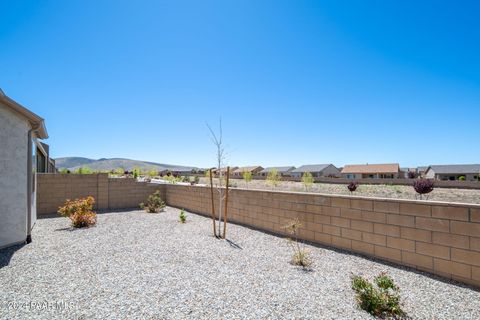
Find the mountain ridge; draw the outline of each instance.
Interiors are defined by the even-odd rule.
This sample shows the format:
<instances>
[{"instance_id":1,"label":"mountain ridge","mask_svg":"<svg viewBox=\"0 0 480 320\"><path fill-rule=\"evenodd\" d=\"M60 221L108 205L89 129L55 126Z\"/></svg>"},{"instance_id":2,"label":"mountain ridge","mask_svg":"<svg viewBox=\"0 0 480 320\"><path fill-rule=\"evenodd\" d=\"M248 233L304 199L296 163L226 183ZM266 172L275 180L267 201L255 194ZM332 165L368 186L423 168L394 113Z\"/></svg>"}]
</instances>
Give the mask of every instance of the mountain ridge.
<instances>
[{"instance_id":1,"label":"mountain ridge","mask_svg":"<svg viewBox=\"0 0 480 320\"><path fill-rule=\"evenodd\" d=\"M107 158L93 159L81 157L61 157L55 159L57 169L65 169L74 170L83 167L87 167L93 170L113 170L120 168L130 171L135 168L139 168L143 170L156 170L160 171L165 170L170 170L174 168L181 169L196 169L196 167L179 165L158 163L149 161L135 160L124 158Z\"/></svg>"}]
</instances>

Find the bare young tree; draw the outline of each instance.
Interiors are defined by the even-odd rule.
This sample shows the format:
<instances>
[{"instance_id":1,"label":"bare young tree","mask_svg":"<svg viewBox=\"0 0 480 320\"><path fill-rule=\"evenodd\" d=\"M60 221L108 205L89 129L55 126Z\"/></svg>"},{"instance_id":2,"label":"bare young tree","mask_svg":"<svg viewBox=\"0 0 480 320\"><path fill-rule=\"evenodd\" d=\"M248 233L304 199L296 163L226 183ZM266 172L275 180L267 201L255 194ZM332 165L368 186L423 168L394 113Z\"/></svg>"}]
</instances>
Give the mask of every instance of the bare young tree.
<instances>
[{"instance_id":1,"label":"bare young tree","mask_svg":"<svg viewBox=\"0 0 480 320\"><path fill-rule=\"evenodd\" d=\"M222 202L226 199L228 191L224 191L223 184L223 170L225 163L226 155L225 146L223 142L223 134L222 121L220 117L219 124L219 132L215 133L211 127L207 122L207 126L210 132L212 142L215 146L216 150L216 162L218 170L218 184L217 188L219 205L218 208L219 212L218 221L218 232L217 237L222 237L221 231L222 213ZM222 236L225 237L225 235Z\"/></svg>"}]
</instances>

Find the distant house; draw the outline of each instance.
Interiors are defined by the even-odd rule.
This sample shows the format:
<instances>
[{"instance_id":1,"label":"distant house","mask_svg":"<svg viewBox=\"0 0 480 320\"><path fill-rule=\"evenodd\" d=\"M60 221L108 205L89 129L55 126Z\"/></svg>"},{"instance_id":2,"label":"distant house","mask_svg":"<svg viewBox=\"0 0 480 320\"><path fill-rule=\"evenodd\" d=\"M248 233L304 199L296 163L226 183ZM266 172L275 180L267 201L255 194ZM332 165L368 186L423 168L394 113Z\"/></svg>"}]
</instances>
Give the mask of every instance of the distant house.
<instances>
[{"instance_id":1,"label":"distant house","mask_svg":"<svg viewBox=\"0 0 480 320\"><path fill-rule=\"evenodd\" d=\"M179 167L177 168L175 167L168 170L169 171L175 176L188 176L197 173L197 168L191 167Z\"/></svg>"},{"instance_id":2,"label":"distant house","mask_svg":"<svg viewBox=\"0 0 480 320\"><path fill-rule=\"evenodd\" d=\"M458 165L433 165L429 166L425 173L425 177L429 179L444 180L460 180L460 177L465 177L465 181L478 181L480 173L480 164L463 164Z\"/></svg>"},{"instance_id":3,"label":"distant house","mask_svg":"<svg viewBox=\"0 0 480 320\"><path fill-rule=\"evenodd\" d=\"M31 242L31 231L36 221L36 196L37 184L36 173L54 171L54 162L50 161L48 145L39 142L39 139L46 139L48 136L43 119L8 97L0 89L0 140L1 144L0 153L0 248L16 244Z\"/></svg>"},{"instance_id":4,"label":"distant house","mask_svg":"<svg viewBox=\"0 0 480 320\"><path fill-rule=\"evenodd\" d=\"M399 178L400 174L400 168L399 164L367 164L363 165L345 165L341 173L343 177L349 179L366 179L370 178L385 179Z\"/></svg>"},{"instance_id":5,"label":"distant house","mask_svg":"<svg viewBox=\"0 0 480 320\"><path fill-rule=\"evenodd\" d=\"M214 169L213 171L215 176L219 176L220 172L222 175L223 176L225 176L227 172L227 167L225 167L218 169ZM230 175L232 175L234 171L238 169L238 167L234 166L236 167L230 167Z\"/></svg>"},{"instance_id":6,"label":"distant house","mask_svg":"<svg viewBox=\"0 0 480 320\"><path fill-rule=\"evenodd\" d=\"M246 167L240 167L234 170L232 176L235 178L242 178L244 172L249 172L253 175L256 175L264 169L263 167L259 166L248 166Z\"/></svg>"},{"instance_id":7,"label":"distant house","mask_svg":"<svg viewBox=\"0 0 480 320\"><path fill-rule=\"evenodd\" d=\"M263 177L267 177L270 172L274 170L276 170L279 174L280 176L285 177L289 177L291 176L291 172L296 168L293 166L284 166L282 167L270 167L266 168L261 171L260 171L258 175Z\"/></svg>"},{"instance_id":8,"label":"distant house","mask_svg":"<svg viewBox=\"0 0 480 320\"><path fill-rule=\"evenodd\" d=\"M419 166L421 167L417 167L417 172L418 176L423 178L424 176L425 178L425 174L428 168L428 166Z\"/></svg>"},{"instance_id":9,"label":"distant house","mask_svg":"<svg viewBox=\"0 0 480 320\"><path fill-rule=\"evenodd\" d=\"M415 177L418 176L417 168L400 168L400 178L406 179L410 179L411 176Z\"/></svg>"},{"instance_id":10,"label":"distant house","mask_svg":"<svg viewBox=\"0 0 480 320\"><path fill-rule=\"evenodd\" d=\"M305 165L291 171L291 173L292 177L299 178L306 172L310 172L311 173L313 177L340 177L341 174L339 169L332 164L319 164L315 165Z\"/></svg>"}]
</instances>

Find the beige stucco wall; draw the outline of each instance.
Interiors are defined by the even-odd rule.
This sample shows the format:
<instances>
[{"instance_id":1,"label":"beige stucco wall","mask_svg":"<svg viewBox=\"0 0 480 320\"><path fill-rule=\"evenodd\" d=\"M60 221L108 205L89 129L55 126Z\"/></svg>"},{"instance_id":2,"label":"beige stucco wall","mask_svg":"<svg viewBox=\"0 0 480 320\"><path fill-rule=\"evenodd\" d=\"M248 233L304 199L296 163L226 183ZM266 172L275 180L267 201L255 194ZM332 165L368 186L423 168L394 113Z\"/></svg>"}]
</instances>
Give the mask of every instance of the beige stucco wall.
<instances>
[{"instance_id":1,"label":"beige stucco wall","mask_svg":"<svg viewBox=\"0 0 480 320\"><path fill-rule=\"evenodd\" d=\"M0 248L16 243L22 242L26 240L27 218L27 168L28 134L29 126L27 122L15 114L0 102Z\"/></svg>"}]
</instances>

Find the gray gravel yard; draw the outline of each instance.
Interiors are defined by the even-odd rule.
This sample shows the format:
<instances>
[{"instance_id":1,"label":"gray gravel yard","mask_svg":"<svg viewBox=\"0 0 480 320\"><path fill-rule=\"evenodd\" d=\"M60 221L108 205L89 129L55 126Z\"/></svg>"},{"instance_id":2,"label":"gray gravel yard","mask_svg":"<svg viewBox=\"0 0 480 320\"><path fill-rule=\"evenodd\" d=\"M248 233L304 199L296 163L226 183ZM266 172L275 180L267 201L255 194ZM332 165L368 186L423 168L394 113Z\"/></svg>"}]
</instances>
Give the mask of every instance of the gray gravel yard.
<instances>
[{"instance_id":1,"label":"gray gravel yard","mask_svg":"<svg viewBox=\"0 0 480 320\"><path fill-rule=\"evenodd\" d=\"M263 180L254 180L247 184L241 179L231 179L231 185L235 187L263 190L270 190L319 193L338 195L351 195L345 184L314 183L307 191L301 182L282 181L275 189ZM358 196L400 199L415 199L416 193L412 186L398 185L374 185L360 184L354 195ZM444 188L435 188L428 196L428 200L461 203L467 203L480 204L480 189L466 189ZM209 181L205 178L201 178L201 183L209 185Z\"/></svg>"},{"instance_id":2,"label":"gray gravel yard","mask_svg":"<svg viewBox=\"0 0 480 320\"><path fill-rule=\"evenodd\" d=\"M230 242L214 239L211 234L211 219L189 213L186 225L178 222L179 210L169 207L165 213L149 214L140 211L114 212L99 215L97 227L72 231L66 218L39 219L34 231L34 242L27 246L0 250L0 318L5 319L255 319L263 318L277 319L371 319L370 315L356 308L354 294L350 287L351 274L362 274L371 278L382 271L388 272L401 288L405 311L413 319L480 319L480 292L397 267L387 265L358 256L325 248L310 246L315 263L312 271L305 271L289 264L291 253L285 239L236 225L229 225Z\"/></svg>"}]
</instances>

